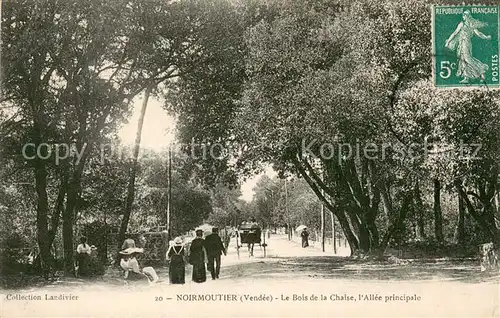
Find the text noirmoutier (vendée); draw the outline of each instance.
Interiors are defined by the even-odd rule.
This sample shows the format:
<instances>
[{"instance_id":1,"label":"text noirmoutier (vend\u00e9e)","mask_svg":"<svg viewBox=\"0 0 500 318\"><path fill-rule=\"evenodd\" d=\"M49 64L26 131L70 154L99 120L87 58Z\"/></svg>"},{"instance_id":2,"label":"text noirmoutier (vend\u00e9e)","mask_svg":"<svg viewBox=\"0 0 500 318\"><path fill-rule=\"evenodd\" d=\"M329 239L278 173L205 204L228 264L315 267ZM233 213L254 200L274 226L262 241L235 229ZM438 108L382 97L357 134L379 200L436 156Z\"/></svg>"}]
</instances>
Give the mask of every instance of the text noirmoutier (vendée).
<instances>
[{"instance_id":1,"label":"text noirmoutier (vend\u00e9e)","mask_svg":"<svg viewBox=\"0 0 500 318\"><path fill-rule=\"evenodd\" d=\"M344 293L340 294L336 293L326 294L314 294L308 295L301 293L303 294L280 294L279 296L275 296L268 294L257 294L259 295L245 294L177 294L175 299L176 301L191 302L215 302L219 301L224 302L264 302L281 301L285 302L289 301L293 302L308 301L322 301L355 302L373 301L384 302L407 302L420 301L422 297L416 294L393 294L382 295L378 293L369 293L353 295Z\"/></svg>"}]
</instances>

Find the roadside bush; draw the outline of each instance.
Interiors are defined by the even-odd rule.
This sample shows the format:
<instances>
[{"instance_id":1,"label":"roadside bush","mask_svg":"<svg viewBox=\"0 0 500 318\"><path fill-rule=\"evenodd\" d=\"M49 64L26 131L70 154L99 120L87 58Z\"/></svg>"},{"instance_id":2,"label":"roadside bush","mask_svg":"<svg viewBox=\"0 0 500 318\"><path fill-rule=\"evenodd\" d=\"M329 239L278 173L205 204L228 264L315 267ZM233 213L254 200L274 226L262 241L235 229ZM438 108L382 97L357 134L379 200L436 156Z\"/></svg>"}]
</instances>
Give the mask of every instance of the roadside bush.
<instances>
[{"instance_id":1,"label":"roadside bush","mask_svg":"<svg viewBox=\"0 0 500 318\"><path fill-rule=\"evenodd\" d=\"M1 241L0 246L0 273L3 275L9 275L18 273L23 272L28 272L29 267L33 264L34 259L32 253L30 256L30 248L28 247L28 243L24 240L22 236L17 233L14 233L9 236Z\"/></svg>"}]
</instances>

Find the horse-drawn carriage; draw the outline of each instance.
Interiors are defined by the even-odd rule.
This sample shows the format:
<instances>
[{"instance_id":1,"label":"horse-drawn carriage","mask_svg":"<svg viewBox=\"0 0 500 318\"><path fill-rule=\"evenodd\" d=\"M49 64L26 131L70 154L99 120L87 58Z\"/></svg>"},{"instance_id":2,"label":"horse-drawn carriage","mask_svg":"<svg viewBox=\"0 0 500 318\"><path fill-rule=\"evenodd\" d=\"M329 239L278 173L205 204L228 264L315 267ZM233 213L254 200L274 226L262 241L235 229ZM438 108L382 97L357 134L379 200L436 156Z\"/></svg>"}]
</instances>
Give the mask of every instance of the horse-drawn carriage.
<instances>
[{"instance_id":1,"label":"horse-drawn carriage","mask_svg":"<svg viewBox=\"0 0 500 318\"><path fill-rule=\"evenodd\" d=\"M260 244L261 242L261 230L258 224L256 223L245 222L240 225L240 226L238 230L240 235L240 239L241 243L256 243Z\"/></svg>"},{"instance_id":2,"label":"horse-drawn carriage","mask_svg":"<svg viewBox=\"0 0 500 318\"><path fill-rule=\"evenodd\" d=\"M243 244L247 244L248 249L250 256L253 256L253 249L255 244L259 244L259 246L264 246L261 243L261 235L262 231L260 227L257 223L253 222L243 222L238 229L239 237L239 241ZM238 246L239 248L239 243Z\"/></svg>"}]
</instances>

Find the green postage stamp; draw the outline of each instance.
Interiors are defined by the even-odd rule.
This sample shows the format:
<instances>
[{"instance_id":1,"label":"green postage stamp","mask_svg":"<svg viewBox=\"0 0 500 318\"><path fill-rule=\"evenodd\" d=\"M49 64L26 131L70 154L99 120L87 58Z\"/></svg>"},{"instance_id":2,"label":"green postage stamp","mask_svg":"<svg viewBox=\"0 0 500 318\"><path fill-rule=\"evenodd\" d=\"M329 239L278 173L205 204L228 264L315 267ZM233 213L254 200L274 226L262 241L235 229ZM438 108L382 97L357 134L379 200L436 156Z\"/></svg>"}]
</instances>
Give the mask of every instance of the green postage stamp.
<instances>
[{"instance_id":1,"label":"green postage stamp","mask_svg":"<svg viewBox=\"0 0 500 318\"><path fill-rule=\"evenodd\" d=\"M500 70L499 66L500 56L500 6L469 6L432 6L433 60L433 73L435 86L441 88L479 87L500 88Z\"/></svg>"}]
</instances>

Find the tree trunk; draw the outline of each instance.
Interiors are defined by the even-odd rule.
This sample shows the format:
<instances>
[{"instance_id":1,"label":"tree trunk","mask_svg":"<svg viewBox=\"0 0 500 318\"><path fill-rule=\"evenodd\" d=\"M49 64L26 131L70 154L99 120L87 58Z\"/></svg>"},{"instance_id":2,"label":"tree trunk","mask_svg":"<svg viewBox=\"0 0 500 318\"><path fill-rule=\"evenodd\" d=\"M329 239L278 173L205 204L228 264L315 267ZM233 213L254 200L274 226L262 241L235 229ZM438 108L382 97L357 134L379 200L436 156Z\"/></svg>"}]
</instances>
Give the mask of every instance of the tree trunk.
<instances>
[{"instance_id":1,"label":"tree trunk","mask_svg":"<svg viewBox=\"0 0 500 318\"><path fill-rule=\"evenodd\" d=\"M70 276L74 272L74 268L73 251L74 253L73 244L73 217L71 216L70 209L73 206L74 198L72 194L71 197L68 191L68 208L64 211L63 216L63 239L64 261L64 272L66 276Z\"/></svg>"},{"instance_id":2,"label":"tree trunk","mask_svg":"<svg viewBox=\"0 0 500 318\"><path fill-rule=\"evenodd\" d=\"M434 213L435 237L437 242L442 244L444 240L443 236L442 221L442 214L440 198L441 186L440 182L438 179L434 179L433 183L434 185L434 204L433 209Z\"/></svg>"},{"instance_id":3,"label":"tree trunk","mask_svg":"<svg viewBox=\"0 0 500 318\"><path fill-rule=\"evenodd\" d=\"M35 170L35 184L37 196L37 215L36 219L37 229L37 240L40 251L41 269L43 275L47 278L51 266L50 247L48 239L48 199L46 187L47 187L47 173L43 161L39 158L35 158L34 168Z\"/></svg>"},{"instance_id":4,"label":"tree trunk","mask_svg":"<svg viewBox=\"0 0 500 318\"><path fill-rule=\"evenodd\" d=\"M167 178L168 182L167 193L167 206L166 217L167 237L168 242L172 239L172 235L170 221L171 217L172 195L172 152L170 147L169 146L168 155L168 165Z\"/></svg>"},{"instance_id":5,"label":"tree trunk","mask_svg":"<svg viewBox=\"0 0 500 318\"><path fill-rule=\"evenodd\" d=\"M467 195L462 186L461 181L457 180L455 182L455 186L458 192L466 206L469 213L473 218L486 233L493 243L496 250L500 249L500 232L497 227L495 221L491 222L491 218L486 217L485 213L492 212L484 209L481 214L479 211L477 211L469 199Z\"/></svg>"},{"instance_id":6,"label":"tree trunk","mask_svg":"<svg viewBox=\"0 0 500 318\"><path fill-rule=\"evenodd\" d=\"M321 244L322 252L325 252L325 232L326 234L325 227L325 211L324 206L325 205L321 204L321 240Z\"/></svg>"},{"instance_id":7,"label":"tree trunk","mask_svg":"<svg viewBox=\"0 0 500 318\"><path fill-rule=\"evenodd\" d=\"M63 238L64 260L64 269L65 275L69 276L74 274L74 260L73 256L75 251L74 246L73 230L77 204L79 197L79 190L81 179L81 175L76 171L75 171L72 179L68 186L67 199L67 203L66 208L63 212Z\"/></svg>"},{"instance_id":8,"label":"tree trunk","mask_svg":"<svg viewBox=\"0 0 500 318\"><path fill-rule=\"evenodd\" d=\"M68 170L66 166L63 170L57 198L55 207L52 215L51 222L51 227L48 233L48 242L49 246L52 246L59 226L61 216L64 206L64 200L66 196L67 185L68 179Z\"/></svg>"},{"instance_id":9,"label":"tree trunk","mask_svg":"<svg viewBox=\"0 0 500 318\"><path fill-rule=\"evenodd\" d=\"M404 196L403 200L398 216L392 223L387 230L376 253L378 257L382 257L385 251L389 244L390 240L394 234L404 226L404 221L406 218L408 211L413 195L414 194L410 192Z\"/></svg>"},{"instance_id":10,"label":"tree trunk","mask_svg":"<svg viewBox=\"0 0 500 318\"><path fill-rule=\"evenodd\" d=\"M91 151L92 146L82 142L82 143L77 144L77 149L81 156L72 173L71 178L68 182L66 208L63 212L63 238L64 260L64 269L65 275L74 275L74 259L73 257L75 252L74 239L74 235L73 231L75 223L77 211L77 206L80 199L82 177L87 158Z\"/></svg>"},{"instance_id":11,"label":"tree trunk","mask_svg":"<svg viewBox=\"0 0 500 318\"><path fill-rule=\"evenodd\" d=\"M355 207L351 206L347 208L347 214L354 231L357 235L358 247L357 249L362 251L364 253L369 253L371 245L370 232L366 225L359 217L360 212L358 207L354 206Z\"/></svg>"},{"instance_id":12,"label":"tree trunk","mask_svg":"<svg viewBox=\"0 0 500 318\"><path fill-rule=\"evenodd\" d=\"M127 191L126 204L123 216L119 233L118 242L118 248L120 248L125 238L132 209L135 193L135 182L137 171L138 162L138 158L142 134L142 130L147 107L148 102L153 86L151 85L146 89L144 98L139 119L134 148L133 157L133 161L132 166L130 170L129 177L129 181Z\"/></svg>"},{"instance_id":13,"label":"tree trunk","mask_svg":"<svg viewBox=\"0 0 500 318\"><path fill-rule=\"evenodd\" d=\"M370 233L366 226L362 223L360 223L359 231L359 235L360 249L362 252L367 253L370 251L371 244L370 237Z\"/></svg>"},{"instance_id":14,"label":"tree trunk","mask_svg":"<svg viewBox=\"0 0 500 318\"><path fill-rule=\"evenodd\" d=\"M289 221L290 216L288 206L288 193L287 184L287 180L285 177L284 182L285 201L285 219L288 219ZM289 229L288 234L288 240L291 240L292 238L292 232L293 230L290 223L288 222L287 221L287 225Z\"/></svg>"},{"instance_id":15,"label":"tree trunk","mask_svg":"<svg viewBox=\"0 0 500 318\"><path fill-rule=\"evenodd\" d=\"M465 234L466 236L465 227L465 203L463 199L459 194L458 196L458 212L459 210L458 218L458 222L456 232L456 240L459 245L463 245L465 242Z\"/></svg>"},{"instance_id":16,"label":"tree trunk","mask_svg":"<svg viewBox=\"0 0 500 318\"><path fill-rule=\"evenodd\" d=\"M376 221L371 219L366 222L367 225L366 225L369 232L370 238L370 249L377 249L380 242L379 233L375 222Z\"/></svg>"},{"instance_id":17,"label":"tree trunk","mask_svg":"<svg viewBox=\"0 0 500 318\"><path fill-rule=\"evenodd\" d=\"M328 210L336 216L343 231L348 242L351 251L351 255L355 254L359 248L359 243L358 239L351 228L351 226L347 217L345 209L342 209L340 206L334 207L322 192L320 188L308 174L304 168L301 164L297 157L292 157L292 160L295 166L301 175L316 195L322 202ZM327 193L326 189L322 189L326 191Z\"/></svg>"},{"instance_id":18,"label":"tree trunk","mask_svg":"<svg viewBox=\"0 0 500 318\"><path fill-rule=\"evenodd\" d=\"M332 228L332 242L334 250L334 254L337 254L336 234L335 217L335 216L333 212L330 212Z\"/></svg>"},{"instance_id":19,"label":"tree trunk","mask_svg":"<svg viewBox=\"0 0 500 318\"><path fill-rule=\"evenodd\" d=\"M107 265L108 263L108 233L109 231L107 223L107 212L105 209L103 212L104 236L104 244L102 244L102 251L100 251L101 261L105 264Z\"/></svg>"},{"instance_id":20,"label":"tree trunk","mask_svg":"<svg viewBox=\"0 0 500 318\"><path fill-rule=\"evenodd\" d=\"M385 218L386 229L390 226L390 217L391 219L393 209L392 205L392 201L390 197L389 188L388 190L386 186L382 185L381 188L381 192L380 190L382 204Z\"/></svg>"},{"instance_id":21,"label":"tree trunk","mask_svg":"<svg viewBox=\"0 0 500 318\"><path fill-rule=\"evenodd\" d=\"M419 239L424 240L426 239L425 226L425 213L421 195L421 192L419 186L419 182L417 181L415 189L415 195L414 200L416 213L417 221L417 234Z\"/></svg>"},{"instance_id":22,"label":"tree trunk","mask_svg":"<svg viewBox=\"0 0 500 318\"><path fill-rule=\"evenodd\" d=\"M500 214L500 186L496 193L495 198L496 213L499 214Z\"/></svg>"}]
</instances>

